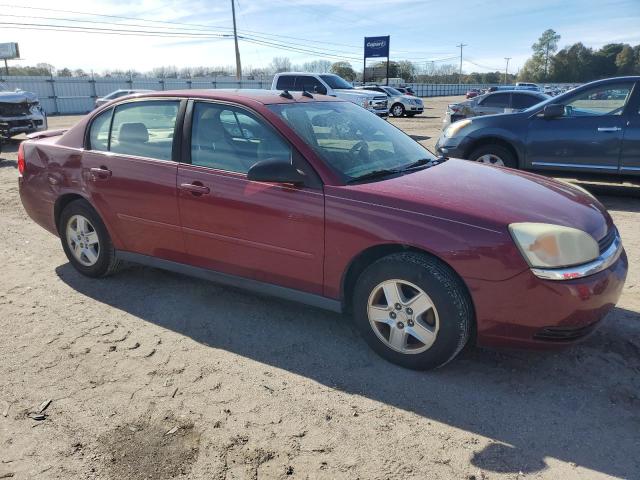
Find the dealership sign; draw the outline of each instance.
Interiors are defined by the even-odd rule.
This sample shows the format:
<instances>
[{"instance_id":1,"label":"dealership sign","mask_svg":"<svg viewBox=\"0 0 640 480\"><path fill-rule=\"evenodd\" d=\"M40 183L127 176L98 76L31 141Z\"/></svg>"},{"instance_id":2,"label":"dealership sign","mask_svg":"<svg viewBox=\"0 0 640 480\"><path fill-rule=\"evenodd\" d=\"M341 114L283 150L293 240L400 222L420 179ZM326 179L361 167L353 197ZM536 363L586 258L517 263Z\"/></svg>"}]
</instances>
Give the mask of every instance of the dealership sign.
<instances>
[{"instance_id":1,"label":"dealership sign","mask_svg":"<svg viewBox=\"0 0 640 480\"><path fill-rule=\"evenodd\" d=\"M4 59L6 60L18 58L20 57L18 45L17 43L0 43L0 59Z\"/></svg>"},{"instance_id":2,"label":"dealership sign","mask_svg":"<svg viewBox=\"0 0 640 480\"><path fill-rule=\"evenodd\" d=\"M364 41L365 51L365 58L370 58L389 57L389 44L390 36L382 36L380 37L365 37Z\"/></svg>"}]
</instances>

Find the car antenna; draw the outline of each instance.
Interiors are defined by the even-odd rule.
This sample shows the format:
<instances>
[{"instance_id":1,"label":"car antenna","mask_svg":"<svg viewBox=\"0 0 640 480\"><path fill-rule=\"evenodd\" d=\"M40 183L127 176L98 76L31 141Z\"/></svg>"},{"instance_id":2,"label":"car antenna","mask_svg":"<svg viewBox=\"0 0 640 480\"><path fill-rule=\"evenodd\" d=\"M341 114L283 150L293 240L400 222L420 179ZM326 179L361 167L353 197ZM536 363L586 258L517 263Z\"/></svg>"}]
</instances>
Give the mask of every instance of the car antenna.
<instances>
[{"instance_id":1,"label":"car antenna","mask_svg":"<svg viewBox=\"0 0 640 480\"><path fill-rule=\"evenodd\" d=\"M313 98L313 95L309 92L305 90L302 91L302 96L310 98Z\"/></svg>"},{"instance_id":2,"label":"car antenna","mask_svg":"<svg viewBox=\"0 0 640 480\"><path fill-rule=\"evenodd\" d=\"M289 99L293 99L293 97L289 92L288 90L283 90L280 94L280 96Z\"/></svg>"}]
</instances>

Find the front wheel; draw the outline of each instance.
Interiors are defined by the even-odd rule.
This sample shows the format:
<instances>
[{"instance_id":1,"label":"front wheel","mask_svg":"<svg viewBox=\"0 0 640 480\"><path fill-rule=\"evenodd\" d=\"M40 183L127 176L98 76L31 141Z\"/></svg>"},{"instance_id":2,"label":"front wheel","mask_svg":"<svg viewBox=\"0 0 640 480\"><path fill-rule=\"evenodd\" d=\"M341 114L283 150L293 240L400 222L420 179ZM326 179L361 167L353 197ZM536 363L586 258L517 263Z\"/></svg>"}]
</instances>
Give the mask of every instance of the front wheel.
<instances>
[{"instance_id":1,"label":"front wheel","mask_svg":"<svg viewBox=\"0 0 640 480\"><path fill-rule=\"evenodd\" d=\"M398 103L392 106L391 110L391 114L395 117L401 117L405 114L405 109L403 105Z\"/></svg>"},{"instance_id":2,"label":"front wheel","mask_svg":"<svg viewBox=\"0 0 640 480\"><path fill-rule=\"evenodd\" d=\"M467 343L473 322L473 310L470 298L460 279L449 267L433 257L414 253L399 253L382 258L368 267L358 279L353 299L354 321L370 347L385 359L407 368L423 370L439 367L453 359Z\"/></svg>"},{"instance_id":3,"label":"front wheel","mask_svg":"<svg viewBox=\"0 0 640 480\"><path fill-rule=\"evenodd\" d=\"M512 152L504 146L497 144L488 144L475 149L469 156L469 160L475 161L481 163L497 166L513 168L517 168L517 162Z\"/></svg>"}]
</instances>

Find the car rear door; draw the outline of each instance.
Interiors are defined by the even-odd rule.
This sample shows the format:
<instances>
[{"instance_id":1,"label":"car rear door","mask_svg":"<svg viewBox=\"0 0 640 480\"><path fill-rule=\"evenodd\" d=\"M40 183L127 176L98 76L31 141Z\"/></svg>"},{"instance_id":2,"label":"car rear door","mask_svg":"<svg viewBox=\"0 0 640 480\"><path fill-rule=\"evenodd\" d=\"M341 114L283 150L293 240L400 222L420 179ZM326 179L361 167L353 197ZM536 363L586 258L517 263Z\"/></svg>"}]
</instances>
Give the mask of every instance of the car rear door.
<instances>
[{"instance_id":1,"label":"car rear door","mask_svg":"<svg viewBox=\"0 0 640 480\"><path fill-rule=\"evenodd\" d=\"M178 152L174 143L180 122L177 121L187 104L177 100L158 100L139 100L120 104L102 113L92 121L87 140L88 145L82 156L82 165L86 191L108 226L118 249L178 261L184 254L184 246L178 218L176 181Z\"/></svg>"},{"instance_id":2,"label":"car rear door","mask_svg":"<svg viewBox=\"0 0 640 480\"><path fill-rule=\"evenodd\" d=\"M586 90L582 90L562 100L565 107L565 114L559 118L545 119L539 114L533 115L530 121L526 143L526 164L535 169L552 169L594 173L615 173L619 172L621 145L627 123L627 106L634 82L621 82L596 86Z\"/></svg>"},{"instance_id":3,"label":"car rear door","mask_svg":"<svg viewBox=\"0 0 640 480\"><path fill-rule=\"evenodd\" d=\"M629 104L626 127L624 131L624 135L621 152L620 171L623 174L637 175L640 176L640 83L635 84L633 98Z\"/></svg>"},{"instance_id":4,"label":"car rear door","mask_svg":"<svg viewBox=\"0 0 640 480\"><path fill-rule=\"evenodd\" d=\"M191 264L229 274L322 295L324 243L324 197L321 185L316 175L291 146L261 117L243 107L200 101L191 104L187 114L182 162L178 168L179 208L186 249ZM302 187L249 181L246 176L249 168L258 161L275 158L289 160L309 175L310 184Z\"/></svg>"}]
</instances>

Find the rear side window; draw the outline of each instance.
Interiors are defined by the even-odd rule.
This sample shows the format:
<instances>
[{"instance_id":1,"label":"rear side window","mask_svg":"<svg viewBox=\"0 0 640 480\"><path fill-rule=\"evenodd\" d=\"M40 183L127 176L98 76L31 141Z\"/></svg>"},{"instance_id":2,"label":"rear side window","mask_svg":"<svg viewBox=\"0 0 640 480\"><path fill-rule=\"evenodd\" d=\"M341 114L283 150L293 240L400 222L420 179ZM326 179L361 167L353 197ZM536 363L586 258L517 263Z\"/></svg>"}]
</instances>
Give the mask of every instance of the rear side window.
<instances>
[{"instance_id":1,"label":"rear side window","mask_svg":"<svg viewBox=\"0 0 640 480\"><path fill-rule=\"evenodd\" d=\"M276 85L276 89L281 90L294 90L295 76L287 75L283 75L279 77Z\"/></svg>"},{"instance_id":2,"label":"rear side window","mask_svg":"<svg viewBox=\"0 0 640 480\"><path fill-rule=\"evenodd\" d=\"M110 109L102 113L95 118L92 123L90 128L89 143L89 147L91 150L104 151L108 151L109 132L110 128L113 109Z\"/></svg>"},{"instance_id":3,"label":"rear side window","mask_svg":"<svg viewBox=\"0 0 640 480\"><path fill-rule=\"evenodd\" d=\"M543 99L533 95L529 95L521 93L513 93L512 96L512 108L517 109L525 109L543 101Z\"/></svg>"},{"instance_id":4,"label":"rear side window","mask_svg":"<svg viewBox=\"0 0 640 480\"><path fill-rule=\"evenodd\" d=\"M324 91L325 89L324 85L316 78L312 76L299 76L296 80L294 89L293 90L297 91L301 91L305 90L309 92L315 92L317 87L319 92Z\"/></svg>"},{"instance_id":5,"label":"rear side window","mask_svg":"<svg viewBox=\"0 0 640 480\"><path fill-rule=\"evenodd\" d=\"M509 106L509 101L510 93L497 93L488 96L480 102L480 105L487 107L508 108Z\"/></svg>"},{"instance_id":6,"label":"rear side window","mask_svg":"<svg viewBox=\"0 0 640 480\"><path fill-rule=\"evenodd\" d=\"M140 102L126 103L115 108L110 136L110 151L121 154L151 158L161 160L171 160L175 125L179 107L179 101L146 101Z\"/></svg>"}]
</instances>

